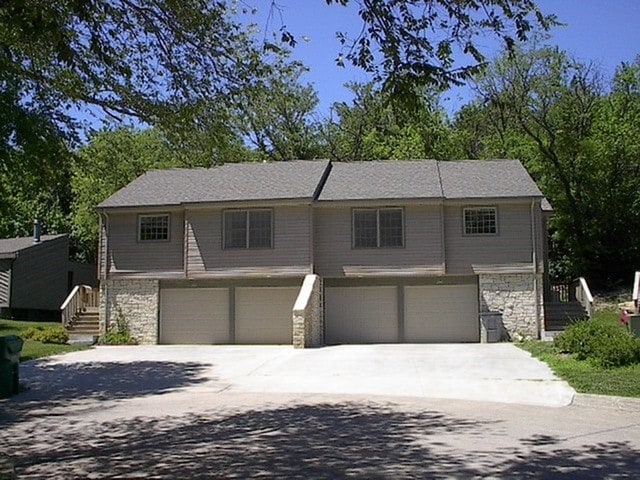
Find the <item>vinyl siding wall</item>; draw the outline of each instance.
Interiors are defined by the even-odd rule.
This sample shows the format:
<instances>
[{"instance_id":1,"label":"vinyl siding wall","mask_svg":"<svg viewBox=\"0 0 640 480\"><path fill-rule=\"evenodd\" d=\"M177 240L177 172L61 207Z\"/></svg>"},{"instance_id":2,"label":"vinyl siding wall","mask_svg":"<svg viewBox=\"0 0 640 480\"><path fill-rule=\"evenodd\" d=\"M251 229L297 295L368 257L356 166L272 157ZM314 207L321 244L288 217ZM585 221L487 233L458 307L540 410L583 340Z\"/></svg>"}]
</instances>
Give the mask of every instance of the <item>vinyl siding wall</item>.
<instances>
[{"instance_id":1,"label":"vinyl siding wall","mask_svg":"<svg viewBox=\"0 0 640 480\"><path fill-rule=\"evenodd\" d=\"M180 211L161 211L156 212L138 212L141 214L170 213L170 241L158 241L138 242L138 213L109 213L109 232L108 247L109 261L109 273L122 272L183 272L184 214Z\"/></svg>"},{"instance_id":2,"label":"vinyl siding wall","mask_svg":"<svg viewBox=\"0 0 640 480\"><path fill-rule=\"evenodd\" d=\"M416 205L404 207L404 219L405 241L404 247L390 248L352 248L352 207L324 207L315 209L314 214L315 246L314 252L316 273L325 277L344 277L344 267L355 266L378 267L424 267L439 268L442 263L441 205ZM385 207L395 207L403 205L385 205Z\"/></svg>"},{"instance_id":3,"label":"vinyl siding wall","mask_svg":"<svg viewBox=\"0 0 640 480\"><path fill-rule=\"evenodd\" d=\"M9 307L10 295L11 271L11 266L12 260L0 260L0 307Z\"/></svg>"},{"instance_id":4,"label":"vinyl siding wall","mask_svg":"<svg viewBox=\"0 0 640 480\"><path fill-rule=\"evenodd\" d=\"M484 202L476 205L467 203L454 205L446 205L445 210L445 241L447 274L473 274L472 264L493 264L526 263L532 263L531 202L513 204ZM474 206L497 206L498 235L463 235L463 208Z\"/></svg>"},{"instance_id":5,"label":"vinyl siding wall","mask_svg":"<svg viewBox=\"0 0 640 480\"><path fill-rule=\"evenodd\" d=\"M289 206L272 208L273 236L273 248L247 249L222 249L223 209L207 210L187 210L187 274L190 278L223 275L230 275L236 268L245 274L253 272L257 274L263 273L267 275L277 269L280 273L295 272L299 275L310 272L311 255L310 250L310 210L308 206Z\"/></svg>"},{"instance_id":6,"label":"vinyl siding wall","mask_svg":"<svg viewBox=\"0 0 640 480\"><path fill-rule=\"evenodd\" d=\"M21 309L58 310L67 295L67 277L69 265L68 260L68 237L61 237L53 240L49 240L19 252L17 257L13 262L11 286L11 308Z\"/></svg>"}]
</instances>

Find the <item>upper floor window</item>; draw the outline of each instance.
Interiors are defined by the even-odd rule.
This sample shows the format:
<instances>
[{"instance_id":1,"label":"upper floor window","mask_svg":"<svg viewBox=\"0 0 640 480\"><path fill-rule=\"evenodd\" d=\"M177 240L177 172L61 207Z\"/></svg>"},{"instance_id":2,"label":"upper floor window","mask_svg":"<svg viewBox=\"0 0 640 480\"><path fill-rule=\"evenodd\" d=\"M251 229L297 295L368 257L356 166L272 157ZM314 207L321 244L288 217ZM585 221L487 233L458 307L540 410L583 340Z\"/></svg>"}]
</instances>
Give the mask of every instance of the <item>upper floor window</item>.
<instances>
[{"instance_id":1,"label":"upper floor window","mask_svg":"<svg viewBox=\"0 0 640 480\"><path fill-rule=\"evenodd\" d=\"M138 216L138 241L169 241L169 234L170 218L169 214L158 214L156 215L142 215Z\"/></svg>"},{"instance_id":2,"label":"upper floor window","mask_svg":"<svg viewBox=\"0 0 640 480\"><path fill-rule=\"evenodd\" d=\"M371 248L394 247L400 247L404 246L403 212L401 208L381 208L379 209L357 209L353 210L353 244L355 248Z\"/></svg>"},{"instance_id":3,"label":"upper floor window","mask_svg":"<svg viewBox=\"0 0 640 480\"><path fill-rule=\"evenodd\" d=\"M464 208L463 212L464 230L465 235L493 235L497 234L497 209L494 207L475 207L473 208Z\"/></svg>"},{"instance_id":4,"label":"upper floor window","mask_svg":"<svg viewBox=\"0 0 640 480\"><path fill-rule=\"evenodd\" d=\"M272 211L269 209L253 209L251 210L228 210L223 213L224 221L223 244L223 248L229 249L240 248L272 248Z\"/></svg>"}]
</instances>

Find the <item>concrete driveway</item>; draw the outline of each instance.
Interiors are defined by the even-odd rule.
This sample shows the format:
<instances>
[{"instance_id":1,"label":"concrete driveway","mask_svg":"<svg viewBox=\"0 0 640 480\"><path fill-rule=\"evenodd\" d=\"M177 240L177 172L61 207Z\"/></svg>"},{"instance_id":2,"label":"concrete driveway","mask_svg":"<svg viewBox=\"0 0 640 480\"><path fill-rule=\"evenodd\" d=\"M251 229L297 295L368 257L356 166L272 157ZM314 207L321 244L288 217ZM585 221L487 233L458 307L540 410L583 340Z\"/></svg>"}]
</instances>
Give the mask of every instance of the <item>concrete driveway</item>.
<instances>
[{"instance_id":1,"label":"concrete driveway","mask_svg":"<svg viewBox=\"0 0 640 480\"><path fill-rule=\"evenodd\" d=\"M343 345L297 351L289 346L163 346L101 347L21 365L21 380L30 390L20 396L37 398L48 395L76 398L87 390L95 397L95 393L104 390L106 397L128 396L128 390L160 393L171 391L183 391L195 394L220 392L364 395L455 399L558 407L570 404L575 393L567 383L556 378L547 366L511 344L403 344L399 345Z\"/></svg>"}]
</instances>

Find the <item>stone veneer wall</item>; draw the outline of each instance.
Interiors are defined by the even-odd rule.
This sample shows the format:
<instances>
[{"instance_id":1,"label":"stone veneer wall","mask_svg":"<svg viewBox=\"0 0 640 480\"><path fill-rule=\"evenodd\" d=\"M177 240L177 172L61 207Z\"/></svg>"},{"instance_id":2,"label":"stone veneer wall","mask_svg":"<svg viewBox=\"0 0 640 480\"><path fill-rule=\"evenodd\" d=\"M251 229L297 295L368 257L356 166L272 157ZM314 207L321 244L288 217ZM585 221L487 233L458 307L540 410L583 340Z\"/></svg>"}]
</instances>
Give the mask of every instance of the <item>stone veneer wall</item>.
<instances>
[{"instance_id":1,"label":"stone veneer wall","mask_svg":"<svg viewBox=\"0 0 640 480\"><path fill-rule=\"evenodd\" d=\"M110 279L101 281L99 313L100 317L100 330L103 334L111 324L115 324L120 311L128 323L131 335L141 344L158 344L158 319L159 281L143 279Z\"/></svg>"},{"instance_id":2,"label":"stone veneer wall","mask_svg":"<svg viewBox=\"0 0 640 480\"><path fill-rule=\"evenodd\" d=\"M323 312L322 289L322 278L316 275L306 275L293 309L293 344L294 348L300 348L317 347L324 344L323 331Z\"/></svg>"},{"instance_id":3,"label":"stone veneer wall","mask_svg":"<svg viewBox=\"0 0 640 480\"><path fill-rule=\"evenodd\" d=\"M498 312L502 314L502 321L506 336L510 339L520 336L539 337L539 325L543 325L542 318L543 313L542 280L541 275L537 275L537 300L536 296L536 275L530 274L480 274L479 279L479 288L481 303L481 312Z\"/></svg>"}]
</instances>

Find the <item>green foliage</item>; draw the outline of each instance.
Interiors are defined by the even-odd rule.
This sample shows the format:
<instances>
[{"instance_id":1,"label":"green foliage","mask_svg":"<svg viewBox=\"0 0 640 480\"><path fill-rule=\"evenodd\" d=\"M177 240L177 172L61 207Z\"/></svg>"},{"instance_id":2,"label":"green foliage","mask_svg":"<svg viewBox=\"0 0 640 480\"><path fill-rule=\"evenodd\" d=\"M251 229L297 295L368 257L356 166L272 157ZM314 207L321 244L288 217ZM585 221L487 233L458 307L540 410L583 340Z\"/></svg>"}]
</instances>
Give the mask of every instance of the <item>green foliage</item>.
<instances>
[{"instance_id":1,"label":"green foliage","mask_svg":"<svg viewBox=\"0 0 640 480\"><path fill-rule=\"evenodd\" d=\"M330 119L324 129L325 140L330 158L340 161L352 161L394 159L402 160L411 159L449 159L452 151L451 130L446 115L439 105L437 95L425 91L420 103L416 108L407 110L393 101L392 97L373 84L348 84L355 95L352 104L340 103L334 104L332 109L335 117Z\"/></svg>"},{"instance_id":2,"label":"green foliage","mask_svg":"<svg viewBox=\"0 0 640 480\"><path fill-rule=\"evenodd\" d=\"M575 389L579 392L592 394L640 397L640 363L624 367L610 368L604 368L593 362L581 361L570 355L560 354L550 342L530 341L516 344L517 346L529 352L534 356L547 363L556 375L565 380Z\"/></svg>"},{"instance_id":3,"label":"green foliage","mask_svg":"<svg viewBox=\"0 0 640 480\"><path fill-rule=\"evenodd\" d=\"M549 223L551 236L550 271L554 278L565 281L585 275L596 288L632 278L633 268L640 262L640 240L630 232L640 229L640 190L636 187L640 166L637 160L640 152L640 128L637 121L640 110L639 77L640 61L621 66L612 82L611 92L604 87L600 73L591 65L572 60L567 54L557 49L533 46L516 50L514 55L505 54L489 66L477 79L478 100L461 110L456 117L454 135L464 154L474 158L520 158L554 208L554 214Z\"/></svg>"},{"instance_id":4,"label":"green foliage","mask_svg":"<svg viewBox=\"0 0 640 480\"><path fill-rule=\"evenodd\" d=\"M66 344L69 339L68 333L66 331L61 325L43 327L42 325L28 327L19 334L25 339L48 344Z\"/></svg>"},{"instance_id":5,"label":"green foliage","mask_svg":"<svg viewBox=\"0 0 640 480\"><path fill-rule=\"evenodd\" d=\"M46 344L26 338L25 331L34 328L39 331L49 328L53 325L49 322L36 322L8 320L0 319L0 335L17 335L21 337L25 340L20 356L20 361L27 361L58 354L87 349L89 347L85 345L51 344Z\"/></svg>"},{"instance_id":6,"label":"green foliage","mask_svg":"<svg viewBox=\"0 0 640 480\"><path fill-rule=\"evenodd\" d=\"M559 351L575 355L577 360L589 360L604 368L608 368L629 365L640 362L640 340L629 333L623 326L619 325L591 320L577 322L570 326L559 336L555 340L554 344Z\"/></svg>"},{"instance_id":7,"label":"green foliage","mask_svg":"<svg viewBox=\"0 0 640 480\"><path fill-rule=\"evenodd\" d=\"M110 345L133 345L137 344L136 339L131 335L128 323L121 309L119 307L115 322L111 324L107 332L99 338L98 343Z\"/></svg>"},{"instance_id":8,"label":"green foliage","mask_svg":"<svg viewBox=\"0 0 640 480\"><path fill-rule=\"evenodd\" d=\"M421 89L426 86L435 86L441 88L460 83L474 74L485 61L484 49L478 40L488 35L496 37L509 48L517 41L525 40L529 34L537 29L546 29L555 24L555 17L543 15L532 0L472 0L461 2L438 0L427 2L423 0L391 0L382 2L361 2L359 12L363 24L359 34L353 38L339 32L338 37L346 52L346 60L374 75L375 80L384 83L386 91L390 92L397 98L403 98L408 105L419 99ZM327 0L327 3L348 4L350 0ZM464 57L463 66L454 65L455 57ZM339 65L344 64L345 59L340 55L337 60Z\"/></svg>"},{"instance_id":9,"label":"green foliage","mask_svg":"<svg viewBox=\"0 0 640 480\"><path fill-rule=\"evenodd\" d=\"M22 331L20 335L22 338L27 339L34 340L35 338L36 337L40 335L43 330L44 332L44 327L40 326L29 326Z\"/></svg>"},{"instance_id":10,"label":"green foliage","mask_svg":"<svg viewBox=\"0 0 640 480\"><path fill-rule=\"evenodd\" d=\"M235 95L233 99L234 105L231 110L230 121L238 135L254 148L257 154L257 159L276 161L300 159L312 159L321 156L318 122L311 117L318 103L317 94L311 85L303 85L300 80L304 70L303 66L297 63L287 63L285 53L276 62L275 68L266 78Z\"/></svg>"}]
</instances>

